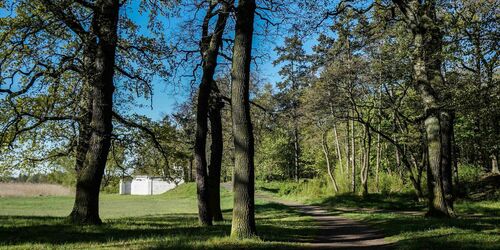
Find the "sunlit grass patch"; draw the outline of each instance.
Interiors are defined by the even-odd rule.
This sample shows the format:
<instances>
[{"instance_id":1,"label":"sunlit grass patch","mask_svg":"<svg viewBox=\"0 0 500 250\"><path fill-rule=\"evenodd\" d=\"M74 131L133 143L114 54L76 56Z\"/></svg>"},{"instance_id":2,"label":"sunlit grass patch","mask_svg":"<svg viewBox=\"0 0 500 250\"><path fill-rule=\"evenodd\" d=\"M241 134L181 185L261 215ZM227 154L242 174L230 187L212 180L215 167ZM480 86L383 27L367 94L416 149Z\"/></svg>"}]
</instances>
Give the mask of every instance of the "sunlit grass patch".
<instances>
[{"instance_id":1,"label":"sunlit grass patch","mask_svg":"<svg viewBox=\"0 0 500 250\"><path fill-rule=\"evenodd\" d=\"M91 248L130 249L273 249L301 249L305 241L315 236L315 223L310 217L305 217L286 206L257 200L256 205L256 213L258 237L247 240L230 239L232 196L229 191L222 189L222 207L225 220L208 228L199 226L197 216L196 189L194 183L179 186L171 192L156 196L136 196L102 195L101 200L101 216L106 224L99 226L75 226L67 223L64 217L69 213L73 201L72 197L36 197L20 199L9 198L0 200L0 248L25 249L87 249Z\"/></svg>"}]
</instances>

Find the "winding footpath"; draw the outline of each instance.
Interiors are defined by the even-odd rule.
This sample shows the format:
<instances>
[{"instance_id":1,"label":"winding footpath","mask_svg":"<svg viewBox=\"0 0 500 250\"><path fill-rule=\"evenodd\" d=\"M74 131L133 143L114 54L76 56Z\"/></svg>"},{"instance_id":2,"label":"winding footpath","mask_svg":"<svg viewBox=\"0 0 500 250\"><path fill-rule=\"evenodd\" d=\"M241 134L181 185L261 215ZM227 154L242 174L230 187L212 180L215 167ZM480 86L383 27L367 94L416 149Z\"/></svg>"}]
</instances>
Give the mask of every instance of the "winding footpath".
<instances>
[{"instance_id":1,"label":"winding footpath","mask_svg":"<svg viewBox=\"0 0 500 250\"><path fill-rule=\"evenodd\" d=\"M390 243L385 242L382 232L372 228L363 223L336 215L319 206L306 205L290 201L279 200L265 193L257 192L254 198L287 206L306 216L312 217L316 222L317 228L319 233L309 242L304 242L306 248L311 249L393 249ZM230 191L232 187L231 183L223 183L222 186Z\"/></svg>"}]
</instances>

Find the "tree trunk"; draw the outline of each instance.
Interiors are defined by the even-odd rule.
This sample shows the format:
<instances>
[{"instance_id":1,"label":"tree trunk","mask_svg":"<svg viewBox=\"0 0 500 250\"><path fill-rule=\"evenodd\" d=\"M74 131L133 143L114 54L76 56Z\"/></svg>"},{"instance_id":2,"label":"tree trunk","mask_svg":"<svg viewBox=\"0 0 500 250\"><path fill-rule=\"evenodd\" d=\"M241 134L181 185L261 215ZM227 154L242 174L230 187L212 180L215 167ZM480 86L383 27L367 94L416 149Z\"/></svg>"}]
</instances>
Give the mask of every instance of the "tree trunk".
<instances>
[{"instance_id":1,"label":"tree trunk","mask_svg":"<svg viewBox=\"0 0 500 250\"><path fill-rule=\"evenodd\" d=\"M379 181L380 160L381 156L381 149L380 136L381 135L377 134L376 155L376 170L375 174L376 188L377 192L380 192Z\"/></svg>"},{"instance_id":2,"label":"tree trunk","mask_svg":"<svg viewBox=\"0 0 500 250\"><path fill-rule=\"evenodd\" d=\"M452 150L453 126L454 120L454 113L450 111L442 111L440 119L441 133L441 142L443 149L441 159L442 178L443 186L443 190L445 197L449 214L453 214L453 203L454 195L453 197L452 167L453 163Z\"/></svg>"},{"instance_id":3,"label":"tree trunk","mask_svg":"<svg viewBox=\"0 0 500 250\"><path fill-rule=\"evenodd\" d=\"M395 146L395 151L396 167L396 171L399 172L400 172L401 165L400 152L399 148ZM398 142L397 138L394 138L394 140L397 144Z\"/></svg>"},{"instance_id":4,"label":"tree trunk","mask_svg":"<svg viewBox=\"0 0 500 250\"><path fill-rule=\"evenodd\" d=\"M346 133L347 131L345 138L345 151L346 155L345 166L346 179L349 180L349 174L350 156L350 145L349 141L350 137L350 130L349 121L347 121L346 124Z\"/></svg>"},{"instance_id":5,"label":"tree trunk","mask_svg":"<svg viewBox=\"0 0 500 250\"><path fill-rule=\"evenodd\" d=\"M208 117L208 101L210 92L211 78L204 69L203 75L198 94L196 123L196 132L194 150L197 189L198 209L198 215L200 224L204 226L212 225L212 220L209 208L209 191L206 154L206 141L208 130L208 125L207 121Z\"/></svg>"},{"instance_id":6,"label":"tree trunk","mask_svg":"<svg viewBox=\"0 0 500 250\"><path fill-rule=\"evenodd\" d=\"M363 168L361 172L361 180L363 187L363 196L369 195L368 194L368 178L370 165L370 161L371 141L371 134L368 126L365 126L365 138L367 138L367 140L365 140L365 145L363 161Z\"/></svg>"},{"instance_id":7,"label":"tree trunk","mask_svg":"<svg viewBox=\"0 0 500 250\"><path fill-rule=\"evenodd\" d=\"M352 193L356 193L356 166L356 159L355 161L356 156L355 141L355 136L354 121L351 121L351 166L351 189Z\"/></svg>"},{"instance_id":8,"label":"tree trunk","mask_svg":"<svg viewBox=\"0 0 500 250\"><path fill-rule=\"evenodd\" d=\"M73 223L84 224L102 224L99 215L99 191L111 143L112 125L112 114L114 85L113 84L116 48L117 44L117 30L119 14L119 0L96 1L95 19L94 30L98 37L95 65L95 82L92 82L92 92L93 98L92 102L91 131L88 148L82 168L77 174L76 194L74 207L69 217Z\"/></svg>"},{"instance_id":9,"label":"tree trunk","mask_svg":"<svg viewBox=\"0 0 500 250\"><path fill-rule=\"evenodd\" d=\"M338 192L338 186L333 175L330 161L328 144L327 141L327 135L328 131L326 129L322 134L322 149L324 154L327 167L327 171L330 179L334 188L334 190L337 194Z\"/></svg>"},{"instance_id":10,"label":"tree trunk","mask_svg":"<svg viewBox=\"0 0 500 250\"><path fill-rule=\"evenodd\" d=\"M212 89L212 95L209 113L211 133L211 152L210 163L208 169L209 170L208 174L210 190L209 194L210 196L210 211L214 221L222 221L223 219L220 203L220 186L221 168L223 152L223 135L222 126L221 109L223 108L224 104L219 94L217 89ZM213 86L216 88L216 84L214 81Z\"/></svg>"},{"instance_id":11,"label":"tree trunk","mask_svg":"<svg viewBox=\"0 0 500 250\"><path fill-rule=\"evenodd\" d=\"M343 167L342 154L340 146L339 139L337 131L337 127L335 123L333 124L334 138L335 136L336 149L337 155L339 162L338 166L340 167L341 172L342 176L344 172L343 170Z\"/></svg>"},{"instance_id":12,"label":"tree trunk","mask_svg":"<svg viewBox=\"0 0 500 250\"><path fill-rule=\"evenodd\" d=\"M194 159L192 158L190 158L189 163L189 182L193 182L194 181L193 176L193 163Z\"/></svg>"},{"instance_id":13,"label":"tree trunk","mask_svg":"<svg viewBox=\"0 0 500 250\"><path fill-rule=\"evenodd\" d=\"M294 139L294 177L296 182L298 182L300 177L299 170L300 172L300 155L299 136L298 126L297 123L296 118L294 118L294 129L293 133Z\"/></svg>"},{"instance_id":14,"label":"tree trunk","mask_svg":"<svg viewBox=\"0 0 500 250\"><path fill-rule=\"evenodd\" d=\"M238 238L246 238L253 237L256 233L255 221L254 186L254 140L250 112L249 93L251 53L252 48L253 28L256 5L255 0L239 0L236 15L236 20L232 67L231 72L232 85L231 98L233 130L235 153L235 165L233 175L234 205L233 212L231 233L231 237Z\"/></svg>"},{"instance_id":15,"label":"tree trunk","mask_svg":"<svg viewBox=\"0 0 500 250\"><path fill-rule=\"evenodd\" d=\"M492 173L495 174L500 174L499 168L498 165L498 159L495 153L494 155L493 153L492 158Z\"/></svg>"},{"instance_id":16,"label":"tree trunk","mask_svg":"<svg viewBox=\"0 0 500 250\"><path fill-rule=\"evenodd\" d=\"M220 166L221 158L219 150L222 145L213 145L221 142L220 141L212 142L212 149L217 150L211 154L216 157L212 162L213 173L213 177L210 182L207 171L206 144L208 129L208 124L209 100L214 83L213 79L217 63L217 59L222 41L222 37L225 27L228 15L228 3L224 3L221 8L213 34L209 35L208 32L209 23L217 3L213 3L209 7L203 23L202 30L201 52L203 60L202 68L203 72L198 95L197 110L197 122L195 144L194 150L195 154L196 176L198 204L198 214L201 225L212 225L212 216L211 211L217 212L217 219L222 219L222 214L220 213L220 203L219 185L214 182L220 182ZM210 199L217 199L217 196L219 201L211 200L217 204L210 205ZM215 119L220 119L220 109L219 114ZM218 140L223 138L214 138ZM217 206L219 211L216 211ZM213 188L217 190L210 190Z\"/></svg>"}]
</instances>

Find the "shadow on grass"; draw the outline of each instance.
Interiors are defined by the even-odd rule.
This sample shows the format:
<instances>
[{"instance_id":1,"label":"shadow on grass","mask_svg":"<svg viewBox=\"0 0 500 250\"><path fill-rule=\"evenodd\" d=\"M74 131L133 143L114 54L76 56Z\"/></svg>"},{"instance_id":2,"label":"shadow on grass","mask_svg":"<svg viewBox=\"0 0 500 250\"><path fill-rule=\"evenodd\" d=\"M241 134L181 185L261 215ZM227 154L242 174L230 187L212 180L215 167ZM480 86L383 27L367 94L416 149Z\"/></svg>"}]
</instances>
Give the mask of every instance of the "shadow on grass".
<instances>
[{"instance_id":1,"label":"shadow on grass","mask_svg":"<svg viewBox=\"0 0 500 250\"><path fill-rule=\"evenodd\" d=\"M262 191L271 193L276 194L279 192L279 189L277 188L259 187L257 188Z\"/></svg>"},{"instance_id":2,"label":"shadow on grass","mask_svg":"<svg viewBox=\"0 0 500 250\"><path fill-rule=\"evenodd\" d=\"M458 232L454 231L455 232L437 233L429 235L414 236L414 237L404 239L397 242L398 246L403 249L441 249L475 249L479 250L494 249L500 249L500 244L497 233L488 233L482 232L480 237L478 233L472 234L468 231L462 231ZM492 238L490 239L484 239L486 238ZM495 241L495 237L497 237Z\"/></svg>"},{"instance_id":3,"label":"shadow on grass","mask_svg":"<svg viewBox=\"0 0 500 250\"><path fill-rule=\"evenodd\" d=\"M460 211L458 219L444 219L426 218L422 215L426 209L426 202L418 202L412 194L371 194L365 197L352 195L341 195L325 199L315 204L325 207L332 212L346 212L358 220L374 226L382 230L386 237L394 237L399 248L408 249L500 249L500 235L498 235L500 222L499 211L495 206L479 203L457 203L457 211Z\"/></svg>"},{"instance_id":4,"label":"shadow on grass","mask_svg":"<svg viewBox=\"0 0 500 250\"><path fill-rule=\"evenodd\" d=\"M400 194L370 194L366 196L361 196L349 194L345 194L329 197L314 205L326 206L330 208L345 208L343 207L352 208L379 209L387 210L408 211L419 211L425 208L425 202L418 202L414 194L402 193Z\"/></svg>"},{"instance_id":5,"label":"shadow on grass","mask_svg":"<svg viewBox=\"0 0 500 250\"><path fill-rule=\"evenodd\" d=\"M361 220L382 229L387 237L395 236L404 238L396 243L399 247L405 249L500 249L500 245L498 232L498 225L500 225L500 218L496 217L474 218L469 217L450 219L445 219L425 218L421 216L395 215L374 214L368 216Z\"/></svg>"},{"instance_id":6,"label":"shadow on grass","mask_svg":"<svg viewBox=\"0 0 500 250\"><path fill-rule=\"evenodd\" d=\"M474 215L472 216L475 217L489 217L493 216L496 217L500 217L500 209L497 207L491 207L484 204L478 203L472 203L468 202L470 203L465 203L460 206L460 211L468 216Z\"/></svg>"},{"instance_id":7,"label":"shadow on grass","mask_svg":"<svg viewBox=\"0 0 500 250\"><path fill-rule=\"evenodd\" d=\"M202 248L233 249L237 248L266 249L273 247L284 249L300 248L298 242L308 242L315 234L313 221L306 218L300 218L300 214L285 206L271 203L256 205L257 223L257 228L260 239L247 246L243 243L225 238L230 235L230 220L225 221L208 228L198 226L197 214L173 214L126 218L107 220L103 226L76 226L67 223L62 217L10 216L0 216L0 245L40 244L54 246L66 244L78 244L84 247L88 244L104 244L118 247L124 244L138 244L142 247L155 249L164 248L181 249ZM226 211L225 217L230 218L230 211Z\"/></svg>"}]
</instances>

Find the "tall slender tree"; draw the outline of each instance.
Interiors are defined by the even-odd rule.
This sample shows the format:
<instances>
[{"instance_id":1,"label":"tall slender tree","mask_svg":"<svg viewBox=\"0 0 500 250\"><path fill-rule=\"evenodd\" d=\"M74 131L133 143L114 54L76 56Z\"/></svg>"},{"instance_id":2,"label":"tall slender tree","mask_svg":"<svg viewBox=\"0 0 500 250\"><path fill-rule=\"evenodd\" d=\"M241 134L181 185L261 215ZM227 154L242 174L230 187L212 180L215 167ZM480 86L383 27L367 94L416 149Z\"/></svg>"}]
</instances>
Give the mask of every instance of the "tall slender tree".
<instances>
[{"instance_id":1,"label":"tall slender tree","mask_svg":"<svg viewBox=\"0 0 500 250\"><path fill-rule=\"evenodd\" d=\"M294 149L293 172L293 176L296 181L298 181L300 177L301 167L301 149L300 120L301 116L300 111L301 105L300 101L301 93L305 85L305 75L307 74L306 59L306 55L300 38L297 34L291 37L285 38L285 46L274 48L278 55L278 58L272 63L275 65L284 64L279 73L284 79L282 82L278 83L278 88L280 89L279 98L281 106L281 111L289 119L291 135L291 140Z\"/></svg>"}]
</instances>

